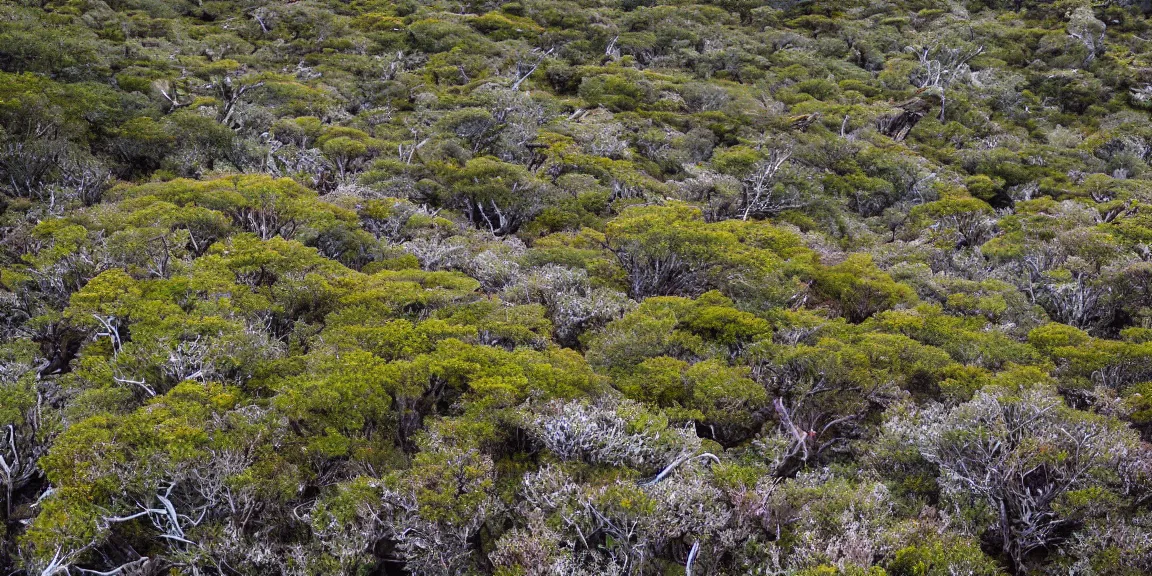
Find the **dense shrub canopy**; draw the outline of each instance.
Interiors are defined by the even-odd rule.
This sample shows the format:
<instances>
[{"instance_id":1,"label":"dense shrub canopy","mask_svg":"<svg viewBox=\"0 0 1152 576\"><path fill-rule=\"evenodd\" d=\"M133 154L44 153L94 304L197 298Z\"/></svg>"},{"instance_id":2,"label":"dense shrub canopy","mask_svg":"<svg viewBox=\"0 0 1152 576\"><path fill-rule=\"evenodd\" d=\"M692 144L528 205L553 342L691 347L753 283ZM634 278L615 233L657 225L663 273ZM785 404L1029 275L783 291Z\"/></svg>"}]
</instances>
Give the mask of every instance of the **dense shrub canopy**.
<instances>
[{"instance_id":1,"label":"dense shrub canopy","mask_svg":"<svg viewBox=\"0 0 1152 576\"><path fill-rule=\"evenodd\" d=\"M1147 1L673 0L380 1L0 0L0 575L495 575L1126 576L1152 574L1152 32Z\"/></svg>"}]
</instances>

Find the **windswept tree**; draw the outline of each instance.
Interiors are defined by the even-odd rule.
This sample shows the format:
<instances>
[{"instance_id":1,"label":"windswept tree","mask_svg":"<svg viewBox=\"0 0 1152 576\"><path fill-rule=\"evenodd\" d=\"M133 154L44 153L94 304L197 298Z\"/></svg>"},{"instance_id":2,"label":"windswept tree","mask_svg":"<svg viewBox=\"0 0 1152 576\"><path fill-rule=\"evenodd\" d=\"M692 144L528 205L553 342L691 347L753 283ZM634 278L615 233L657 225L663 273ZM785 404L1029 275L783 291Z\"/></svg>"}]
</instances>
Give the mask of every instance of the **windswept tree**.
<instances>
[{"instance_id":1,"label":"windswept tree","mask_svg":"<svg viewBox=\"0 0 1152 576\"><path fill-rule=\"evenodd\" d=\"M1127 499L1140 500L1148 495L1130 491L1142 459L1147 459L1147 445L1142 445L1136 434L1115 418L1077 411L1066 406L1061 398L1042 384L1032 384L1020 389L995 389L979 392L973 400L949 410L927 411L920 421L894 424L916 442L925 459L941 468L941 489L960 506L970 506L985 518L986 539L998 550L1013 573L1025 574L1064 543L1086 522L1115 510Z\"/></svg>"},{"instance_id":2,"label":"windswept tree","mask_svg":"<svg viewBox=\"0 0 1152 576\"><path fill-rule=\"evenodd\" d=\"M684 204L674 204L669 206L631 208L610 223L605 233L605 243L628 276L629 295L635 299L658 295L691 295L702 292L709 284L709 278L719 264L726 247L732 247L736 240L730 235L710 227L705 223L699 210Z\"/></svg>"},{"instance_id":3,"label":"windswept tree","mask_svg":"<svg viewBox=\"0 0 1152 576\"><path fill-rule=\"evenodd\" d=\"M552 188L548 183L540 180L522 166L505 162L489 157L471 159L463 167L445 166L441 170L445 188L441 192L442 203L461 210L469 221L476 227L487 230L497 236L512 234L543 209L548 199L553 197Z\"/></svg>"}]
</instances>

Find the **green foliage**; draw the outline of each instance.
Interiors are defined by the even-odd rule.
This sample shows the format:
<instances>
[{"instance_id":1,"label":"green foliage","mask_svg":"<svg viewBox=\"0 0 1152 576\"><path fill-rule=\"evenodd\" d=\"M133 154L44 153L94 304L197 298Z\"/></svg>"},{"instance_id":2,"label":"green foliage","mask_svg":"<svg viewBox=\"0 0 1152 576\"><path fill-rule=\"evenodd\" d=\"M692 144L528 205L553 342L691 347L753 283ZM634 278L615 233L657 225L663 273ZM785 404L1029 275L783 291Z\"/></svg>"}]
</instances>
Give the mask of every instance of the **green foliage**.
<instances>
[{"instance_id":1,"label":"green foliage","mask_svg":"<svg viewBox=\"0 0 1152 576\"><path fill-rule=\"evenodd\" d=\"M990 576L995 576L1002 573L991 560L980 551L979 547L970 542L959 541L955 542L935 541L928 544L907 547L897 551L893 559L886 567L886 573L895 576L933 576L951 574L961 571L968 574Z\"/></svg>"},{"instance_id":2,"label":"green foliage","mask_svg":"<svg viewBox=\"0 0 1152 576\"><path fill-rule=\"evenodd\" d=\"M0 569L5 574L769 574L879 576L1047 574L1130 576L1151 573L1152 245L1147 6L1123 2L869 3L627 0L506 2L0 1Z\"/></svg>"},{"instance_id":3,"label":"green foliage","mask_svg":"<svg viewBox=\"0 0 1152 576\"><path fill-rule=\"evenodd\" d=\"M827 298L840 314L854 322L860 322L875 314L900 304L913 302L914 292L905 285L896 282L887 274L877 268L869 255L855 254L844 261L817 273L815 279L818 292Z\"/></svg>"}]
</instances>

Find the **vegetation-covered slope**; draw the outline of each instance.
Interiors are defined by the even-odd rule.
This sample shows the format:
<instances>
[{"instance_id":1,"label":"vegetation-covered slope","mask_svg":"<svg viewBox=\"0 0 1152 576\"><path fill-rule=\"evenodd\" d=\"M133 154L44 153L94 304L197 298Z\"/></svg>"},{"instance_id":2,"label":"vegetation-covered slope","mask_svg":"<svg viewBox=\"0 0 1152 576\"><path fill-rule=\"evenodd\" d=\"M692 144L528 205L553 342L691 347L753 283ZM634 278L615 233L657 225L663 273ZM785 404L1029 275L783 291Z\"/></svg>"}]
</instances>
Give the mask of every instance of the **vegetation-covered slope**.
<instances>
[{"instance_id":1,"label":"vegetation-covered slope","mask_svg":"<svg viewBox=\"0 0 1152 576\"><path fill-rule=\"evenodd\" d=\"M741 574L824 576L1142 575L1152 573L1152 42L1146 2L719 0L335 1L3 0L0 7L0 575Z\"/></svg>"}]
</instances>

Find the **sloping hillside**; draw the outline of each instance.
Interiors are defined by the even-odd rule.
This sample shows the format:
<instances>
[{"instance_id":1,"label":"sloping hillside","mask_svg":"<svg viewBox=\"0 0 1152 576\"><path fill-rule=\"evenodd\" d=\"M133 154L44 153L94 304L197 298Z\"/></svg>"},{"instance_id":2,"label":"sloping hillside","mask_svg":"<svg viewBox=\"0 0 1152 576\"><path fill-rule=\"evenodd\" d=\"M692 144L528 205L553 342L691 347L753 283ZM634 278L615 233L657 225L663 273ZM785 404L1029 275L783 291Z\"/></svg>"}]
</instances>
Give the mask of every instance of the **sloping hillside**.
<instances>
[{"instance_id":1,"label":"sloping hillside","mask_svg":"<svg viewBox=\"0 0 1152 576\"><path fill-rule=\"evenodd\" d=\"M1152 38L1149 2L1014 2L666 0L378 1L0 0L0 575L460 575L1126 576L1152 574Z\"/></svg>"}]
</instances>

